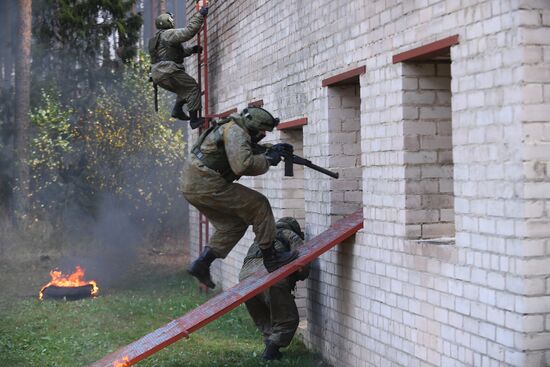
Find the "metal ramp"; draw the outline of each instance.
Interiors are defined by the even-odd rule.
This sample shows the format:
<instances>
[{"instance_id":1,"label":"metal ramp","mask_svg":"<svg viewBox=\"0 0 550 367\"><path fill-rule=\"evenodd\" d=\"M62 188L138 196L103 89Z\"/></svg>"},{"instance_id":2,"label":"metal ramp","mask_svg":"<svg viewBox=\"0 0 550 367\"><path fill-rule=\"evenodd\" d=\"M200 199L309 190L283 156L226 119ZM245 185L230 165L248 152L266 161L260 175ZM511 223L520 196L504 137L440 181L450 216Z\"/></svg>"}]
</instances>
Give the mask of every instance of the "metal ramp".
<instances>
[{"instance_id":1,"label":"metal ramp","mask_svg":"<svg viewBox=\"0 0 550 367\"><path fill-rule=\"evenodd\" d=\"M155 331L128 345L121 348L89 366L90 367L124 367L131 366L157 352L167 346L185 337L225 314L252 297L270 287L318 257L325 252L353 235L363 227L363 221L362 208L354 213L338 221L327 230L305 243L300 249L299 257L295 260L272 273L268 273L265 269L261 270L229 289L221 293L179 318L163 326Z\"/></svg>"}]
</instances>

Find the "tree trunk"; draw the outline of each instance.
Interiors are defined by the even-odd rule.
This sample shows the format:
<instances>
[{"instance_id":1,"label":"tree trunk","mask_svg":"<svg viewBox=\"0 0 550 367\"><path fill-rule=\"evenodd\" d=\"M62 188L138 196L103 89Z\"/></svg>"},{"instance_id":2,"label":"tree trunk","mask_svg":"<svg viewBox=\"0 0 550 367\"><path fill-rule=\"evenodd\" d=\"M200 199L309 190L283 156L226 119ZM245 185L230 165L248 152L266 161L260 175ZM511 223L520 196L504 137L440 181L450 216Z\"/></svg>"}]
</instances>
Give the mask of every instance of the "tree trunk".
<instances>
[{"instance_id":1,"label":"tree trunk","mask_svg":"<svg viewBox=\"0 0 550 367\"><path fill-rule=\"evenodd\" d=\"M162 14L166 13L166 0L159 0L159 14Z\"/></svg>"},{"instance_id":2,"label":"tree trunk","mask_svg":"<svg viewBox=\"0 0 550 367\"><path fill-rule=\"evenodd\" d=\"M3 50L7 50L8 43L6 40L7 22L9 18L7 12L8 12L7 7L8 2L0 2L0 46ZM0 52L0 75L2 84L2 88L4 87L5 79L5 60L7 52Z\"/></svg>"},{"instance_id":3,"label":"tree trunk","mask_svg":"<svg viewBox=\"0 0 550 367\"><path fill-rule=\"evenodd\" d=\"M16 175L17 179L15 197L15 207L17 217L22 217L28 211L29 191L29 176L30 176L28 164L30 124L30 89L31 77L30 73L31 59L31 46L32 0L17 0L18 13L17 16L17 33L18 37L16 47L15 80L15 112L16 134L15 140L16 166Z\"/></svg>"},{"instance_id":4,"label":"tree trunk","mask_svg":"<svg viewBox=\"0 0 550 367\"><path fill-rule=\"evenodd\" d=\"M12 79L11 79L13 68L13 48L12 35L14 8L11 0L6 2L2 2L1 8L2 18L1 20L2 24L2 34L0 35L2 42L2 49L7 52L2 52L2 63L3 73L2 78L3 86L10 87Z\"/></svg>"}]
</instances>

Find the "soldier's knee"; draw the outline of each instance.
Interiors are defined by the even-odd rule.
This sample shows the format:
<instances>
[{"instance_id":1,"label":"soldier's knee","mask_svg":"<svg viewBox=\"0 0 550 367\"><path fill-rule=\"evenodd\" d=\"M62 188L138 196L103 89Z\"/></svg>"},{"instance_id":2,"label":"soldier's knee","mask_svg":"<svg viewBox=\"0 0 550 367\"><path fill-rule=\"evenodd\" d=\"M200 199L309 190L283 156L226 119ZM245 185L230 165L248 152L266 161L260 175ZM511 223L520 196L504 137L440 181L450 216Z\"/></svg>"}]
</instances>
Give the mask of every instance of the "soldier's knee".
<instances>
[{"instance_id":1,"label":"soldier's knee","mask_svg":"<svg viewBox=\"0 0 550 367\"><path fill-rule=\"evenodd\" d=\"M299 324L299 318L295 317L289 320L288 319L288 324L289 328L296 330Z\"/></svg>"}]
</instances>

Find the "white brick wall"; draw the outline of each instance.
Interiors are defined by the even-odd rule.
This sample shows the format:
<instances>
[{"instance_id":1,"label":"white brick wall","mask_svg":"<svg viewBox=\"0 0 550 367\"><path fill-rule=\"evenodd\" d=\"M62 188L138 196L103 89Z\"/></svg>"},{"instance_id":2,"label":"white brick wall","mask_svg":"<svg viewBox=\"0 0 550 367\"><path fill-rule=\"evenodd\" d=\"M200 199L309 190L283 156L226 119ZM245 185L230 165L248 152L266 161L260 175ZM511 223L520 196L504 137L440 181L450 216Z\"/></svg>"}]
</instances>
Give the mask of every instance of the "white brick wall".
<instances>
[{"instance_id":1,"label":"white brick wall","mask_svg":"<svg viewBox=\"0 0 550 367\"><path fill-rule=\"evenodd\" d=\"M240 180L269 196L277 217L294 213L305 220L305 233L310 238L330 226L336 201L362 204L365 218L364 229L353 239L336 247L315 262L311 280L307 282L308 327L306 342L335 366L550 366L550 219L550 2L543 0L387 0L363 1L325 0L298 3L287 0L247 2L236 0L213 3L209 18L211 111L220 112L235 107L243 108L250 100L263 99L266 108L284 120L308 116L308 125L303 128L303 154L315 163L328 168L362 167L360 189L345 180L334 180L305 168L295 180L283 177L282 166L261 177ZM393 55L458 33L460 43L451 48L452 65L448 73L426 78L408 74L405 64L391 64ZM436 225L454 220L455 245L410 241L410 218L433 218ZM335 98L335 89L321 87L321 80L362 65L368 70L360 78L359 95ZM249 232L225 261L215 263L215 279L225 287L233 285L252 236ZM414 164L450 159L449 134L452 125L452 170L436 167L415 170ZM360 151L346 131L359 110ZM435 181L440 190L415 212L410 210L419 200L406 193L410 189L420 196L434 193ZM350 113L337 128L332 122L331 109L341 106ZM265 140L299 142L301 138L276 131ZM192 254L196 245L196 216L191 216ZM438 127L433 121L449 118L449 104L453 123ZM306 182L303 197L299 192L301 174ZM349 178L357 181L356 169L351 169ZM414 128L406 122L415 120Z\"/></svg>"}]
</instances>

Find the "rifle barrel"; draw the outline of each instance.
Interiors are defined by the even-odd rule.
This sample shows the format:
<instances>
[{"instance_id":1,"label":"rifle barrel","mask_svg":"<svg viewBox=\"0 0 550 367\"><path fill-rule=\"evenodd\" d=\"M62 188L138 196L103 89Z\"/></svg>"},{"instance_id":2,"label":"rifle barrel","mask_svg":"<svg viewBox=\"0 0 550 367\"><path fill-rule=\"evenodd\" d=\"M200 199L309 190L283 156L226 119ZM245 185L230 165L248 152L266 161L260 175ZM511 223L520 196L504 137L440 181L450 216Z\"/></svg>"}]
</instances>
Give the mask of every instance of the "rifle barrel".
<instances>
[{"instance_id":1,"label":"rifle barrel","mask_svg":"<svg viewBox=\"0 0 550 367\"><path fill-rule=\"evenodd\" d=\"M317 171L334 178L339 178L339 173L331 171L319 166L312 163L311 161L299 156L295 155L293 155L293 163L298 164L306 166Z\"/></svg>"}]
</instances>

